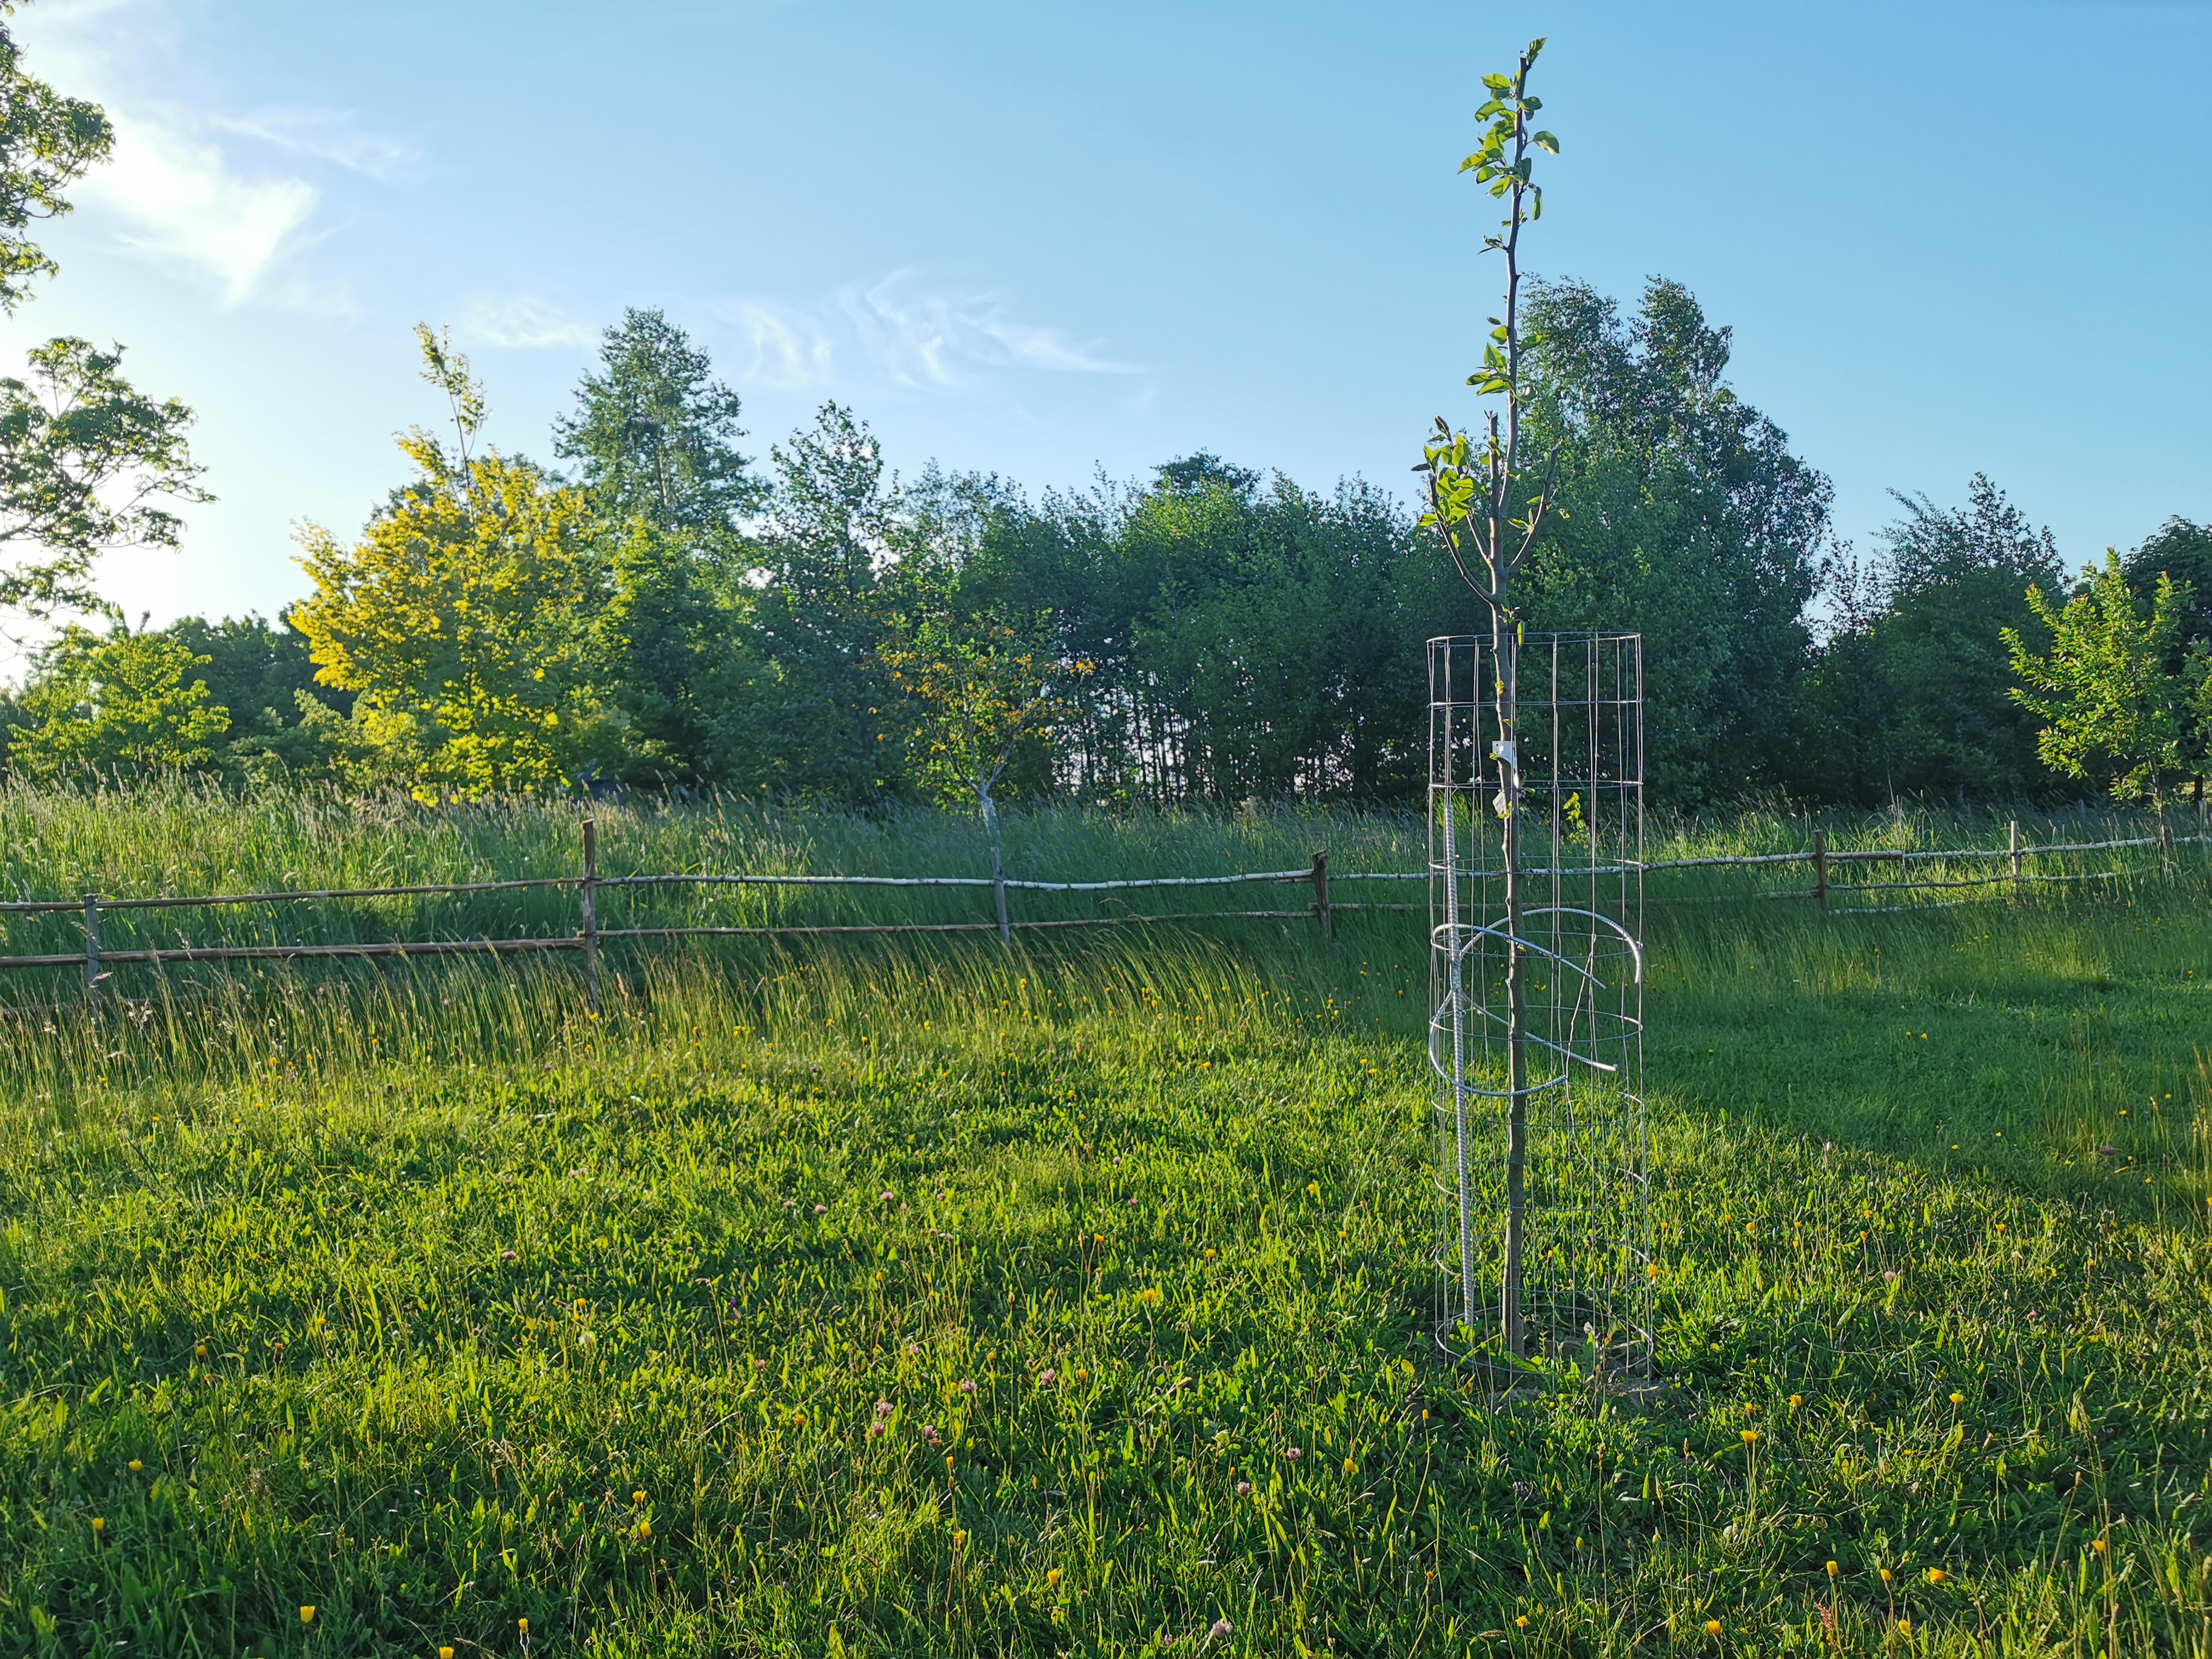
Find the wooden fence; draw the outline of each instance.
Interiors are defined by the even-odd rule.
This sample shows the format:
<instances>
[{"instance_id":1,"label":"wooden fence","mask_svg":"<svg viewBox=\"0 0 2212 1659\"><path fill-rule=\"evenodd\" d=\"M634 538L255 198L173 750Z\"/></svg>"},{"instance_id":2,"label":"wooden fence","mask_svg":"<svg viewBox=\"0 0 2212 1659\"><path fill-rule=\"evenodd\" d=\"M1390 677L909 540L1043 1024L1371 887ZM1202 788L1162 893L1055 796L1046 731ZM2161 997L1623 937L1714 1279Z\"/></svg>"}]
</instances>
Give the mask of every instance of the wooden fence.
<instances>
[{"instance_id":1,"label":"wooden fence","mask_svg":"<svg viewBox=\"0 0 2212 1659\"><path fill-rule=\"evenodd\" d=\"M1344 903L1333 898L1327 852L1316 851L1307 868L1207 876L1163 876L1088 882L1055 882L991 877L922 877L681 873L604 877L599 872L596 825L584 821L580 872L575 875L470 883L287 890L240 894L114 898L88 891L76 899L0 901L0 915L80 915L83 937L82 951L0 957L0 969L82 969L85 1006L96 1011L104 979L118 965L580 952L589 1004L599 1006L602 948L610 940L997 932L1009 944L1013 932L1242 920L1312 921L1328 939L1341 912L1413 912L1426 906L1405 902ZM439 896L551 889L575 889L578 930L572 935L445 939L102 948L102 915L155 909L269 906L389 897ZM2154 836L2115 840L2035 845L2022 842L2015 821L2003 848L1830 850L1824 830L1815 830L1806 850L1780 854L1694 858L1574 869L1571 876L1802 865L1813 872L1811 888L1680 897L1651 896L1655 902L1727 902L1751 899L1815 900L1825 912L1837 909L1838 897L1921 890L2002 888L2015 894L2033 884L2115 879L2130 872L2030 872L2029 861L2051 856L2157 847L2160 868L2170 868L2175 845L2212 842L2212 836ZM993 890L998 921L604 927L599 920L600 896L609 890L672 886ZM1051 919L1011 920L1006 903L1007 893L1074 894L1192 890L1292 884L1310 887L1311 899L1297 909L1208 909ZM1929 861L1997 864L1995 873L1965 878L1875 881L1850 878L1848 872L1891 863L1906 878L1913 864ZM1426 882L1431 872L1338 872L1334 881ZM1847 914L1881 914L1972 902L1970 897L1904 906L1848 905Z\"/></svg>"}]
</instances>

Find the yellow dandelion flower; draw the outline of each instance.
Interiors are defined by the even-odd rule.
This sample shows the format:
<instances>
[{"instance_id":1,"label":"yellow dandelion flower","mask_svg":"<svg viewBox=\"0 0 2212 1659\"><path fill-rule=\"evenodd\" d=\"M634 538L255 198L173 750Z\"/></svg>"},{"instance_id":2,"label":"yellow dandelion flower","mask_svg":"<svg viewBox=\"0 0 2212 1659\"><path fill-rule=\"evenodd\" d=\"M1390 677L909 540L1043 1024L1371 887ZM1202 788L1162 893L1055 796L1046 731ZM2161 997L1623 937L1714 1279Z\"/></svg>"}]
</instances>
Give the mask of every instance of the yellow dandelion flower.
<instances>
[{"instance_id":1,"label":"yellow dandelion flower","mask_svg":"<svg viewBox=\"0 0 2212 1659\"><path fill-rule=\"evenodd\" d=\"M1517 1628L1525 1629L1528 1626L1529 1621L1526 1615L1517 1615L1515 1621Z\"/></svg>"},{"instance_id":2,"label":"yellow dandelion flower","mask_svg":"<svg viewBox=\"0 0 2212 1659\"><path fill-rule=\"evenodd\" d=\"M453 1647L446 1645L441 1645L437 1650L438 1659L453 1659L454 1650Z\"/></svg>"},{"instance_id":3,"label":"yellow dandelion flower","mask_svg":"<svg viewBox=\"0 0 2212 1659\"><path fill-rule=\"evenodd\" d=\"M643 1504L647 1499L647 1493L642 1490L634 1490L632 1496L634 1504Z\"/></svg>"},{"instance_id":4,"label":"yellow dandelion flower","mask_svg":"<svg viewBox=\"0 0 2212 1659\"><path fill-rule=\"evenodd\" d=\"M1890 1570L1885 1567L1879 1570L1879 1576L1881 1582L1887 1585L1893 1582L1893 1576Z\"/></svg>"},{"instance_id":5,"label":"yellow dandelion flower","mask_svg":"<svg viewBox=\"0 0 2212 1659\"><path fill-rule=\"evenodd\" d=\"M2094 1551L2100 1554L2108 1553L2108 1542L2102 1539L2092 1540L2091 1547ZM100 1523L95 1522L95 1527Z\"/></svg>"},{"instance_id":6,"label":"yellow dandelion flower","mask_svg":"<svg viewBox=\"0 0 2212 1659\"><path fill-rule=\"evenodd\" d=\"M1832 1579L1836 1578L1839 1573L1839 1564L1832 1559L1825 1564L1826 1574Z\"/></svg>"},{"instance_id":7,"label":"yellow dandelion flower","mask_svg":"<svg viewBox=\"0 0 2212 1659\"><path fill-rule=\"evenodd\" d=\"M1912 1630L1911 1620L1908 1618L1899 1618L1896 1623L1899 1634L1909 1637Z\"/></svg>"},{"instance_id":8,"label":"yellow dandelion flower","mask_svg":"<svg viewBox=\"0 0 2212 1659\"><path fill-rule=\"evenodd\" d=\"M127 1465L129 1471L135 1474L142 1472L143 1466L142 1461L136 1459L131 1459Z\"/></svg>"},{"instance_id":9,"label":"yellow dandelion flower","mask_svg":"<svg viewBox=\"0 0 2212 1659\"><path fill-rule=\"evenodd\" d=\"M1749 1446L1756 1443L1759 1437L1758 1431L1749 1429L1740 1430L1740 1437L1745 1445Z\"/></svg>"},{"instance_id":10,"label":"yellow dandelion flower","mask_svg":"<svg viewBox=\"0 0 2212 1659\"><path fill-rule=\"evenodd\" d=\"M1357 1474L1357 1465L1352 1458L1347 1457L1344 1460L1343 1471L1347 1475Z\"/></svg>"},{"instance_id":11,"label":"yellow dandelion flower","mask_svg":"<svg viewBox=\"0 0 2212 1659\"><path fill-rule=\"evenodd\" d=\"M1048 1588L1057 1589L1062 1578L1062 1571L1057 1567L1048 1570L1046 1578Z\"/></svg>"},{"instance_id":12,"label":"yellow dandelion flower","mask_svg":"<svg viewBox=\"0 0 2212 1659\"><path fill-rule=\"evenodd\" d=\"M1793 1394L1790 1398L1789 1404L1793 1410L1801 1407L1803 1402L1803 1396Z\"/></svg>"},{"instance_id":13,"label":"yellow dandelion flower","mask_svg":"<svg viewBox=\"0 0 2212 1659\"><path fill-rule=\"evenodd\" d=\"M1955 1406L1965 1404L1965 1398L1964 1394L1954 1391L1948 1397L1950 1402Z\"/></svg>"},{"instance_id":14,"label":"yellow dandelion flower","mask_svg":"<svg viewBox=\"0 0 2212 1659\"><path fill-rule=\"evenodd\" d=\"M300 1620L303 1626L312 1624L316 1615L317 1608L315 1605L301 1605L299 1608Z\"/></svg>"},{"instance_id":15,"label":"yellow dandelion flower","mask_svg":"<svg viewBox=\"0 0 2212 1659\"><path fill-rule=\"evenodd\" d=\"M1717 1619L1711 1619L1705 1621L1705 1629L1708 1636L1717 1638L1722 1634L1723 1627L1722 1623Z\"/></svg>"},{"instance_id":16,"label":"yellow dandelion flower","mask_svg":"<svg viewBox=\"0 0 2212 1659\"><path fill-rule=\"evenodd\" d=\"M104 1518L100 1517L93 1517L90 1521L91 1529L96 1534L104 1531L106 1524Z\"/></svg>"},{"instance_id":17,"label":"yellow dandelion flower","mask_svg":"<svg viewBox=\"0 0 2212 1659\"><path fill-rule=\"evenodd\" d=\"M1925 1576L1928 1583L1932 1585L1944 1582L1947 1575L1942 1569L1931 1567L1927 1569Z\"/></svg>"}]
</instances>

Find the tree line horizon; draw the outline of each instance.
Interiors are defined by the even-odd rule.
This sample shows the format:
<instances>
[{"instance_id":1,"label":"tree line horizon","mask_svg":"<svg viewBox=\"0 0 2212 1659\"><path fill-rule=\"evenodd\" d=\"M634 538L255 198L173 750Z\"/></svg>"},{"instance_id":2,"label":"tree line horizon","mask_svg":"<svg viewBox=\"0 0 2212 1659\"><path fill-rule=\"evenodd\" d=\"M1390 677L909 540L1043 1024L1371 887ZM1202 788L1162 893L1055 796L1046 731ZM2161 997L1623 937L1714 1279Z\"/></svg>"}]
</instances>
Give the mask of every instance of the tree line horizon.
<instances>
[{"instance_id":1,"label":"tree line horizon","mask_svg":"<svg viewBox=\"0 0 2212 1659\"><path fill-rule=\"evenodd\" d=\"M834 402L759 462L742 453L741 403L684 332L659 311L629 311L551 435L562 471L481 445L484 395L444 337L418 328L427 379L447 395L450 437L417 427L398 441L410 471L351 542L311 525L300 559L313 588L277 620L185 618L163 629L72 623L35 654L23 689L0 702L9 773L46 781L185 769L230 780L405 787L429 799L600 787L808 796L854 807L903 798L974 801L978 743L997 754L999 798L1191 804L1274 798L1411 799L1424 785L1425 639L1487 629L1400 500L1356 477L1326 495L1203 451L1158 465L1150 482L1030 495L994 473L893 473L865 422ZM1871 558L1856 559L1829 532L1830 483L1722 378L1731 340L1680 284L1653 278L1632 314L1582 283L1536 283L1528 299L1532 425L1553 470L1553 502L1524 576L1530 630L1617 629L1645 635L1649 775L1656 801L1688 810L1761 793L1819 805L2028 799L2112 781L2124 767L2054 775L2038 755L2045 719L2018 699L2005 629L2039 657L2057 617L2027 598L2089 593L2096 571L2069 581L2053 541L1978 474L1958 507L1904 494ZM2178 514L2112 568L2137 605L2170 574L2177 647L2212 635L2212 531Z\"/></svg>"}]
</instances>

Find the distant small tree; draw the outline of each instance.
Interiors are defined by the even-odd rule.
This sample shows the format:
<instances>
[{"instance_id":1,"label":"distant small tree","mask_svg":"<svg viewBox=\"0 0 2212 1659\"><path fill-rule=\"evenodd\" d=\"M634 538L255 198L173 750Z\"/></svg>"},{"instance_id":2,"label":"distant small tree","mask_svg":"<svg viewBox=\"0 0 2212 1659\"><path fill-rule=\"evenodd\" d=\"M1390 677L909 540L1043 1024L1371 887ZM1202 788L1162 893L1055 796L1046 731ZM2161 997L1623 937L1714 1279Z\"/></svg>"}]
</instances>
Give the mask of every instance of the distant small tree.
<instances>
[{"instance_id":1,"label":"distant small tree","mask_svg":"<svg viewBox=\"0 0 2212 1659\"><path fill-rule=\"evenodd\" d=\"M190 675L210 662L163 633L136 632L119 622L105 634L72 624L39 654L21 700L22 712L37 724L17 731L8 750L11 766L32 778L48 781L78 775L131 775L202 765L230 726L229 710L210 702L205 682Z\"/></svg>"},{"instance_id":2,"label":"distant small tree","mask_svg":"<svg viewBox=\"0 0 2212 1659\"><path fill-rule=\"evenodd\" d=\"M1048 611L1019 620L963 613L939 596L927 610L892 615L880 655L894 685L907 699L920 730L908 750L908 762L924 789L942 802L975 800L988 835L994 885L1004 882L1002 836L994 791L1024 741L1035 738L1049 723L1060 693L1070 680L1091 672L1091 663L1061 659ZM996 887L1002 939L1010 937L1002 884Z\"/></svg>"},{"instance_id":3,"label":"distant small tree","mask_svg":"<svg viewBox=\"0 0 2212 1659\"><path fill-rule=\"evenodd\" d=\"M2051 648L2041 656L2028 650L2016 629L2003 630L2014 671L2024 683L2012 692L2018 702L2047 723L2038 734L2039 753L2048 766L2070 777L2086 778L2098 762L2111 769L2110 791L2117 800L2146 800L2162 817L2173 785L2190 774L2191 752L2201 757L2203 730L2212 708L2212 654L2201 646L2176 659L2187 605L2187 590L2161 573L2146 610L2129 586L2118 556L2109 552L2103 568L2091 568L2063 607L2054 605L2038 586L2027 588L2027 604L2051 632ZM2203 799L2202 758L2194 768L2196 795Z\"/></svg>"}]
</instances>

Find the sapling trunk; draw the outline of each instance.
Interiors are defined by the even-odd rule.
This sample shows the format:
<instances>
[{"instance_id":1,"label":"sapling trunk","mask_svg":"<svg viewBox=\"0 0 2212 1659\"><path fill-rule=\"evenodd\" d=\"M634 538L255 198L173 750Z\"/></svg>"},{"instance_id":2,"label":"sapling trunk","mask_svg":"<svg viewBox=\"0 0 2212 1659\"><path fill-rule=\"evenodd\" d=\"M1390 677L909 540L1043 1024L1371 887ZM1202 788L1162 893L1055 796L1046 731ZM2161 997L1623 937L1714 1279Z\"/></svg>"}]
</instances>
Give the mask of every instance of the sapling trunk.
<instances>
[{"instance_id":1,"label":"sapling trunk","mask_svg":"<svg viewBox=\"0 0 2212 1659\"><path fill-rule=\"evenodd\" d=\"M1519 647L1517 631L1501 615L1496 635L1497 686L1499 735L1496 746L1500 787L1497 805L1501 819L1501 860L1505 890L1508 1095L1506 1132L1506 1206L1501 1267L1500 1329L1508 1353L1518 1358L1526 1353L1525 1317L1522 1295L1527 1151L1528 1024L1525 955L1520 944L1525 904L1520 829L1521 810L1517 750Z\"/></svg>"},{"instance_id":2,"label":"sapling trunk","mask_svg":"<svg viewBox=\"0 0 2212 1659\"><path fill-rule=\"evenodd\" d=\"M988 852L997 922L1003 946L1011 947L1011 928L1003 866L1001 832L998 810L988 789L979 790L981 813L988 840Z\"/></svg>"}]
</instances>

